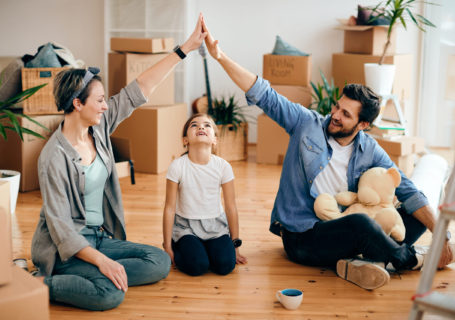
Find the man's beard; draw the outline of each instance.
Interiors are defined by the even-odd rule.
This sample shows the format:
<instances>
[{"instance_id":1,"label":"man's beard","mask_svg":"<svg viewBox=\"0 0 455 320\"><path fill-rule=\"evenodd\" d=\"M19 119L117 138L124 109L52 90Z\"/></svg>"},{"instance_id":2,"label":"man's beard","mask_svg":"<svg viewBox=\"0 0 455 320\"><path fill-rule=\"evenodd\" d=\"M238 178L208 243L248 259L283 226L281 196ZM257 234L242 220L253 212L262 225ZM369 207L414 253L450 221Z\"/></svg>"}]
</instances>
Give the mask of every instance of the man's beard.
<instances>
[{"instance_id":1,"label":"man's beard","mask_svg":"<svg viewBox=\"0 0 455 320\"><path fill-rule=\"evenodd\" d=\"M350 130L347 131L343 130L338 131L334 133L333 133L328 130L327 131L329 136L331 136L334 138L344 138L352 135L356 130L359 123L359 121L357 124L353 126Z\"/></svg>"}]
</instances>

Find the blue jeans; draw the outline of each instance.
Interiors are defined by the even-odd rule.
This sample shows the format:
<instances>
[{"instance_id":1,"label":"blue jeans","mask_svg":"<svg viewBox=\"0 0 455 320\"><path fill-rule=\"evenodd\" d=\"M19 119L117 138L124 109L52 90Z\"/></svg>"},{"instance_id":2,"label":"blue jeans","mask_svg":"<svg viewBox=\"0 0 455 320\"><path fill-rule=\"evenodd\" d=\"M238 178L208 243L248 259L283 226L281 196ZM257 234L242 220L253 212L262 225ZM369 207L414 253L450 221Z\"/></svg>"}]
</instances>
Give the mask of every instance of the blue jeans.
<instances>
[{"instance_id":1,"label":"blue jeans","mask_svg":"<svg viewBox=\"0 0 455 320\"><path fill-rule=\"evenodd\" d=\"M209 268L213 272L222 275L227 275L235 268L236 260L236 255L235 250L229 235L224 235L218 238L208 240L204 240L192 235L185 235L176 242L172 243L174 254L174 261L179 270L193 276L198 276L208 272Z\"/></svg>"},{"instance_id":2,"label":"blue jeans","mask_svg":"<svg viewBox=\"0 0 455 320\"><path fill-rule=\"evenodd\" d=\"M94 310L108 310L116 307L124 300L124 292L116 288L112 281L102 274L96 266L72 256L65 264L58 258L51 276L45 277L44 282L49 288L49 294L52 301L61 302L85 309ZM124 266L128 279L128 286L135 286L157 282L168 275L170 268L170 258L164 251L152 246L121 240L111 239L102 231L92 229L93 235L84 234L90 245L111 259L116 261Z\"/></svg>"},{"instance_id":3,"label":"blue jeans","mask_svg":"<svg viewBox=\"0 0 455 320\"><path fill-rule=\"evenodd\" d=\"M338 259L353 258L360 254L366 259L387 264L391 262L396 270L411 269L417 262L412 244L427 230L424 225L410 215L399 210L406 228L406 236L403 242L398 243L384 233L380 226L372 219L364 214L353 214L334 220L317 222L312 229L302 233L294 233L282 228L282 239L285 250L290 260L304 265L321 266L335 268Z\"/></svg>"}]
</instances>

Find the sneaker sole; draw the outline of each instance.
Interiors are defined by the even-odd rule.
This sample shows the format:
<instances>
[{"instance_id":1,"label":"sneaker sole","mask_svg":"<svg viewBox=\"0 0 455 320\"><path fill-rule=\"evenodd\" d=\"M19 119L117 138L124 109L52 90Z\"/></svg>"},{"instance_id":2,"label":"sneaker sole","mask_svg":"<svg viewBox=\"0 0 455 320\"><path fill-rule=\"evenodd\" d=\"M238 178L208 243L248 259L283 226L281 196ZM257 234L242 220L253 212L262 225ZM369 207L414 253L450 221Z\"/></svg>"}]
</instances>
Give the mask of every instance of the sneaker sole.
<instances>
[{"instance_id":1,"label":"sneaker sole","mask_svg":"<svg viewBox=\"0 0 455 320\"><path fill-rule=\"evenodd\" d=\"M390 276L388 272L384 269L372 263L359 262L348 260L340 260L337 262L336 271L338 276L350 282L355 284L364 289L369 290L373 290L385 285L389 282Z\"/></svg>"}]
</instances>

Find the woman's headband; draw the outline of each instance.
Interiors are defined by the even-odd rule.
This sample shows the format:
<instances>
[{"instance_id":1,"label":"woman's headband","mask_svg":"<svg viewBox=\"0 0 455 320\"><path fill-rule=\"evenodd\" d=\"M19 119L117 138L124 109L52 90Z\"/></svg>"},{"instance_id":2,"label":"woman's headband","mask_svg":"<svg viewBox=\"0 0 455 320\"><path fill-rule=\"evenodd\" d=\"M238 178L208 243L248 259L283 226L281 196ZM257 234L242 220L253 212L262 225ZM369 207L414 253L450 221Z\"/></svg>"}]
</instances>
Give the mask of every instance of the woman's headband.
<instances>
[{"instance_id":1,"label":"woman's headband","mask_svg":"<svg viewBox=\"0 0 455 320\"><path fill-rule=\"evenodd\" d=\"M66 103L64 107L64 111L71 107L72 104L74 99L79 97L81 93L86 87L93 77L99 73L100 69L96 67L88 67L84 76L83 80L83 84L82 88L74 93L71 97Z\"/></svg>"}]
</instances>

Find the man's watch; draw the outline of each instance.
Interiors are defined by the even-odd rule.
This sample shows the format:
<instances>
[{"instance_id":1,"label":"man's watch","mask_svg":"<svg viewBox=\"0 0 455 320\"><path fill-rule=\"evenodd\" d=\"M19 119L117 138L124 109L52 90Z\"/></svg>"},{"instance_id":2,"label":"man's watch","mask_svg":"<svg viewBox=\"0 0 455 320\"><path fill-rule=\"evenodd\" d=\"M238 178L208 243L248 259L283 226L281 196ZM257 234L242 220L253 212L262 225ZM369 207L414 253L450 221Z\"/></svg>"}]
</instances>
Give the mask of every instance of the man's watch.
<instances>
[{"instance_id":1,"label":"man's watch","mask_svg":"<svg viewBox=\"0 0 455 320\"><path fill-rule=\"evenodd\" d=\"M450 241L451 237L451 233L448 229L446 235L446 241Z\"/></svg>"},{"instance_id":2,"label":"man's watch","mask_svg":"<svg viewBox=\"0 0 455 320\"><path fill-rule=\"evenodd\" d=\"M183 60L186 56L186 55L181 49L179 45L178 45L172 50Z\"/></svg>"},{"instance_id":3,"label":"man's watch","mask_svg":"<svg viewBox=\"0 0 455 320\"><path fill-rule=\"evenodd\" d=\"M242 244L242 240L238 238L234 238L236 239L232 239L232 241L234 248L237 248L241 246Z\"/></svg>"}]
</instances>

